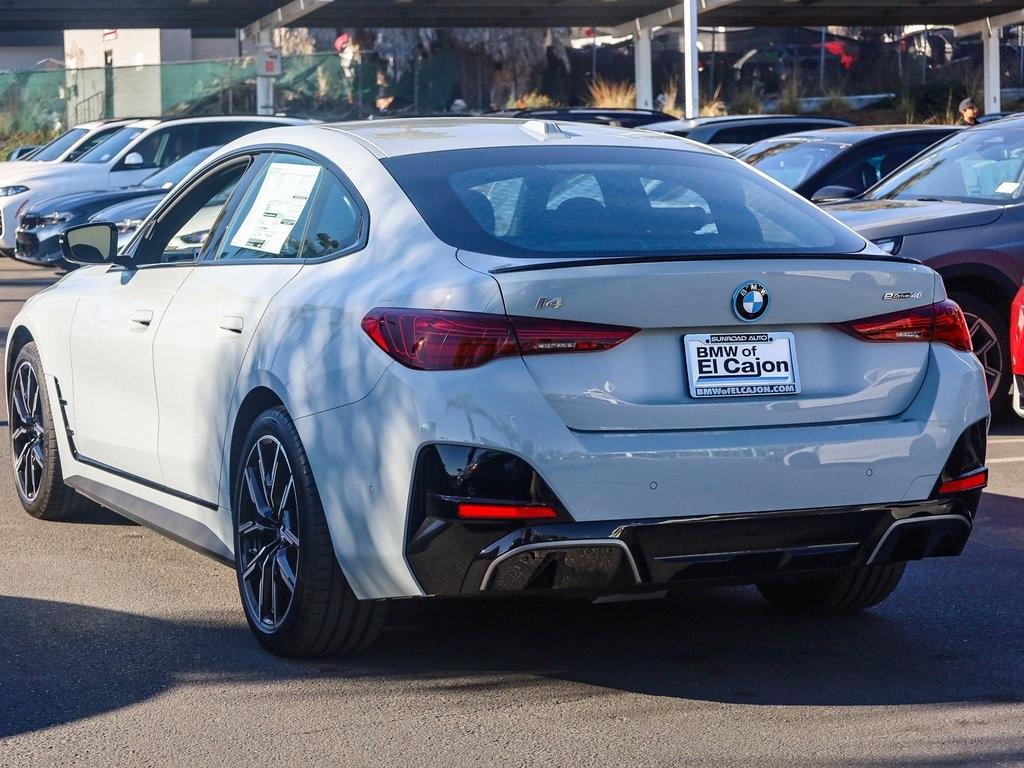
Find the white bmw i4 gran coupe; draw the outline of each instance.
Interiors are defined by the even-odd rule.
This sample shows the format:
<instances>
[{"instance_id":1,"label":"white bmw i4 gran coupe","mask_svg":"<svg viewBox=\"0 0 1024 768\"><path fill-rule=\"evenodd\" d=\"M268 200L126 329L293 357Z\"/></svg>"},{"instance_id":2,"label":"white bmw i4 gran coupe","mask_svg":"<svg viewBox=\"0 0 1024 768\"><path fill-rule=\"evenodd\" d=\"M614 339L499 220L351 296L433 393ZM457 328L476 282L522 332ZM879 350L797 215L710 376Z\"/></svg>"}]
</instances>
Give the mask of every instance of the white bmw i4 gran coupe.
<instances>
[{"instance_id":1,"label":"white bmw i4 gran coupe","mask_svg":"<svg viewBox=\"0 0 1024 768\"><path fill-rule=\"evenodd\" d=\"M782 610L828 612L863 609L892 592L910 560L962 551L985 483L986 387L963 317L934 271L913 260L885 254L801 198L733 158L672 136L596 126L501 119L422 119L281 128L247 136L217 152L159 205L120 253L114 226L95 222L65 232L65 257L84 265L28 301L10 330L5 363L14 470L23 507L38 519L65 520L89 499L234 566L247 622L267 650L302 657L355 649L373 640L390 599L429 595L554 594L584 597L639 597L696 582L756 584L767 600ZM179 236L198 215L212 220L201 244Z\"/></svg>"}]
</instances>

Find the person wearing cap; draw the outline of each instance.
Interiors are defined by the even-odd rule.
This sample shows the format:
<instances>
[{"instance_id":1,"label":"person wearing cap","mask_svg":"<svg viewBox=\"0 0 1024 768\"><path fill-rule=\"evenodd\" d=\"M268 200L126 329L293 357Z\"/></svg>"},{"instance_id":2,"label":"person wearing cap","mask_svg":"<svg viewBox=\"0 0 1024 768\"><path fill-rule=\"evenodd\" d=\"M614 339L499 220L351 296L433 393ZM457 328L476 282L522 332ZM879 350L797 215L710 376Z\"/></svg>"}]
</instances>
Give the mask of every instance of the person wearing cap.
<instances>
[{"instance_id":1,"label":"person wearing cap","mask_svg":"<svg viewBox=\"0 0 1024 768\"><path fill-rule=\"evenodd\" d=\"M966 98L960 102L958 110L960 115L959 125L974 126L978 124L979 111L972 98Z\"/></svg>"}]
</instances>

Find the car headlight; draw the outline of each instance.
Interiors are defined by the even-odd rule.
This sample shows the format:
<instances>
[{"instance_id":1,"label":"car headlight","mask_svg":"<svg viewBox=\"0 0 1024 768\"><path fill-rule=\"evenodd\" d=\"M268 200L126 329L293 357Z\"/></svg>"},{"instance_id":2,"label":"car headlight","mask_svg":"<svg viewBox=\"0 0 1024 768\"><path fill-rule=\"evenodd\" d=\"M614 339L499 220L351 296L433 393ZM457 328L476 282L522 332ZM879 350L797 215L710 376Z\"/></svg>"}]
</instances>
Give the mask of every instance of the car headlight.
<instances>
[{"instance_id":1,"label":"car headlight","mask_svg":"<svg viewBox=\"0 0 1024 768\"><path fill-rule=\"evenodd\" d=\"M898 254L901 249L903 242L903 237L897 237L893 238L889 238L873 241L875 245L887 253L893 255Z\"/></svg>"},{"instance_id":2,"label":"car headlight","mask_svg":"<svg viewBox=\"0 0 1024 768\"><path fill-rule=\"evenodd\" d=\"M45 224L59 224L67 221L73 218L73 214L66 212L55 212L57 211L42 215L38 218Z\"/></svg>"},{"instance_id":3,"label":"car headlight","mask_svg":"<svg viewBox=\"0 0 1024 768\"><path fill-rule=\"evenodd\" d=\"M5 186L0 186L0 197L3 197L17 195L29 191L28 187L21 185L9 185Z\"/></svg>"},{"instance_id":4,"label":"car headlight","mask_svg":"<svg viewBox=\"0 0 1024 768\"><path fill-rule=\"evenodd\" d=\"M126 234L136 231L144 220L140 218L127 218L115 223L115 225L119 234Z\"/></svg>"}]
</instances>

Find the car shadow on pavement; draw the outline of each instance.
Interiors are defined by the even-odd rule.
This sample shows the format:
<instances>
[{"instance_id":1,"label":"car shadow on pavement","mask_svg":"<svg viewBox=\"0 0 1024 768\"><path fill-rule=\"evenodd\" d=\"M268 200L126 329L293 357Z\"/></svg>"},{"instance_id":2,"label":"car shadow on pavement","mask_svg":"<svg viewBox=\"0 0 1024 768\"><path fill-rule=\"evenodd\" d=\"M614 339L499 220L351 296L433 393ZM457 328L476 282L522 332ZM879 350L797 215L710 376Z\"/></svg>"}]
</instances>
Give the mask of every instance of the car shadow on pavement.
<instances>
[{"instance_id":1,"label":"car shadow on pavement","mask_svg":"<svg viewBox=\"0 0 1024 768\"><path fill-rule=\"evenodd\" d=\"M700 588L658 601L593 605L573 601L528 599L416 600L394 602L388 627L372 650L347 658L301 662L278 659L261 651L238 612L171 620L53 601L0 595L0 645L8 657L0 667L0 713L0 739L135 704L178 685L222 685L298 680L321 687L325 695L346 695L352 687L386 681L406 681L418 695L463 690L515 691L556 681L663 697L751 705L877 706L961 702L1024 702L1024 598L1020 589L1022 524L1019 500L986 494L983 532L959 560L941 559L911 564L900 588L884 605L860 615L794 618L770 610L751 588Z\"/></svg>"}]
</instances>

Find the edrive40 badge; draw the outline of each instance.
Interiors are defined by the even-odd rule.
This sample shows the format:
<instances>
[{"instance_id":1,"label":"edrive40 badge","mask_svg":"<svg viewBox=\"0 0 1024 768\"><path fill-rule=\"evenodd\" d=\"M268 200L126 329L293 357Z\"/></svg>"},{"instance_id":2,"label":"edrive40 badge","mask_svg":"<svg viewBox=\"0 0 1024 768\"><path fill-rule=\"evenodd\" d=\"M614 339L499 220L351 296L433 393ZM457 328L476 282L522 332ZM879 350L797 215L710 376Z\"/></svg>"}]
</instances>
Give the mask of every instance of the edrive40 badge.
<instances>
[{"instance_id":1,"label":"edrive40 badge","mask_svg":"<svg viewBox=\"0 0 1024 768\"><path fill-rule=\"evenodd\" d=\"M761 318L767 311L770 305L770 295L768 289L762 284L755 282L747 282L737 288L733 296L733 310L737 317L744 322L752 322Z\"/></svg>"}]
</instances>

